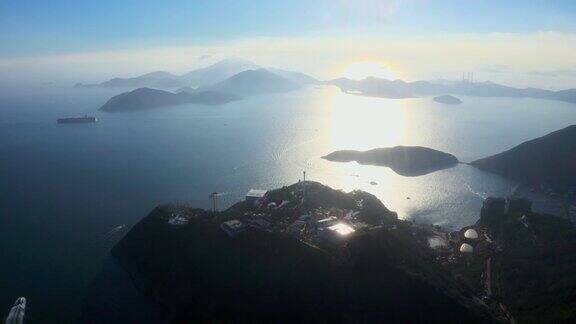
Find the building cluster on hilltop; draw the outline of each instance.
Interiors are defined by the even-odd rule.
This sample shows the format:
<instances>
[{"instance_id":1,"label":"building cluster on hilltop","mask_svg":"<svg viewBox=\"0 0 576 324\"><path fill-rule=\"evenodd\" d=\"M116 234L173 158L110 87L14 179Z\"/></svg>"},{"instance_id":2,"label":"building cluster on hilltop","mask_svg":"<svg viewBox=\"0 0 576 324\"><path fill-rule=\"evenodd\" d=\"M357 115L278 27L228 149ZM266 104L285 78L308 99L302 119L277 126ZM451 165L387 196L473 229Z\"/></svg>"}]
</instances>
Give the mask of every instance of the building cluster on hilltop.
<instances>
[{"instance_id":1,"label":"building cluster on hilltop","mask_svg":"<svg viewBox=\"0 0 576 324\"><path fill-rule=\"evenodd\" d=\"M252 189L246 194L244 202L246 209L240 217L222 222L219 227L230 237L234 238L250 230L283 233L291 236L307 244L318 246L326 245L341 246L345 244L350 237L374 227L359 220L358 216L362 207L362 201L356 202L356 210L335 207L325 208L321 207L309 208L303 208L304 193L305 188L300 192L296 190L289 193L293 199L283 199L275 202L267 195L267 191Z\"/></svg>"}]
</instances>

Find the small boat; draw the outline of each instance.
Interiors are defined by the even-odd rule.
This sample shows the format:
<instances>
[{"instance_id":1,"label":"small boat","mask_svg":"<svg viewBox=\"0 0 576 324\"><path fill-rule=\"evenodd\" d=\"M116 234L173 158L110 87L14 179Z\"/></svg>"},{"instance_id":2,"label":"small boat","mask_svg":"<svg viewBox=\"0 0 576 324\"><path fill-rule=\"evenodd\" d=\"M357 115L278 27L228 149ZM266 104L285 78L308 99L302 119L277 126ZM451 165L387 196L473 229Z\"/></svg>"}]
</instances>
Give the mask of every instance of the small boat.
<instances>
[{"instance_id":1,"label":"small boat","mask_svg":"<svg viewBox=\"0 0 576 324\"><path fill-rule=\"evenodd\" d=\"M57 123L60 124L80 123L94 123L98 121L96 117L92 116L88 116L86 115L82 117L73 117L63 118L57 119Z\"/></svg>"},{"instance_id":2,"label":"small boat","mask_svg":"<svg viewBox=\"0 0 576 324\"><path fill-rule=\"evenodd\" d=\"M378 183L374 181L371 181L370 184L373 185L378 185Z\"/></svg>"}]
</instances>

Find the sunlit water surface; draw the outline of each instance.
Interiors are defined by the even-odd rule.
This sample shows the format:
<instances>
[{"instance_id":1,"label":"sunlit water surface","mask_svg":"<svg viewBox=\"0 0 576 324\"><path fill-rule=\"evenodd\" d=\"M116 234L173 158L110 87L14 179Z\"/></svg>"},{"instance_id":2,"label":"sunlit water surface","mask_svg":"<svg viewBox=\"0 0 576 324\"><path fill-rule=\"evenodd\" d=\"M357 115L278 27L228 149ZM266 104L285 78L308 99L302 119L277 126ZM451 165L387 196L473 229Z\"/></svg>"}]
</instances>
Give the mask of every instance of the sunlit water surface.
<instances>
[{"instance_id":1,"label":"sunlit water surface","mask_svg":"<svg viewBox=\"0 0 576 324\"><path fill-rule=\"evenodd\" d=\"M392 100L344 94L333 88L316 88L294 93L253 97L218 107L189 105L130 113L100 113L95 110L117 91L90 89L45 89L2 93L0 100L0 211L0 315L19 296L28 296L31 322L68 321L77 316L85 290L101 266L102 259L117 239L157 204L165 202L187 202L199 207L209 207L208 193L221 191L220 206L225 207L240 199L251 188L271 189L297 182L305 169L308 178L345 191L360 189L374 194L402 218L456 228L474 223L478 217L482 199L490 195L505 195L515 184L464 164L419 177L403 177L384 167L328 162L319 157L339 149L366 149L399 145L421 145L451 153L465 162L496 153L533 138L576 122L576 104L531 99L462 97L463 105L448 106L433 102L430 98ZM95 114L101 121L88 125L57 125L56 118L85 114Z\"/></svg>"}]
</instances>

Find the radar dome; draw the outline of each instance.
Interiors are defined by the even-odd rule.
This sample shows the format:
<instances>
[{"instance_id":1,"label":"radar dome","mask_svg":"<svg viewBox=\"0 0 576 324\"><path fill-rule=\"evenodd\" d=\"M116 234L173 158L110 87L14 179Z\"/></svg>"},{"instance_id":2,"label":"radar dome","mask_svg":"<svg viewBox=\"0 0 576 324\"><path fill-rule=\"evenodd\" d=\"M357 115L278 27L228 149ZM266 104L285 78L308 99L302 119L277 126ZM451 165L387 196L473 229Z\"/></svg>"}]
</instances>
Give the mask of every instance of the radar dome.
<instances>
[{"instance_id":1,"label":"radar dome","mask_svg":"<svg viewBox=\"0 0 576 324\"><path fill-rule=\"evenodd\" d=\"M463 243L460 248L460 252L463 253L472 253L474 249L473 248L470 244L464 243Z\"/></svg>"},{"instance_id":2,"label":"radar dome","mask_svg":"<svg viewBox=\"0 0 576 324\"><path fill-rule=\"evenodd\" d=\"M468 239L476 239L478 238L478 234L477 231L471 228L467 230L466 230L464 234L464 237Z\"/></svg>"}]
</instances>

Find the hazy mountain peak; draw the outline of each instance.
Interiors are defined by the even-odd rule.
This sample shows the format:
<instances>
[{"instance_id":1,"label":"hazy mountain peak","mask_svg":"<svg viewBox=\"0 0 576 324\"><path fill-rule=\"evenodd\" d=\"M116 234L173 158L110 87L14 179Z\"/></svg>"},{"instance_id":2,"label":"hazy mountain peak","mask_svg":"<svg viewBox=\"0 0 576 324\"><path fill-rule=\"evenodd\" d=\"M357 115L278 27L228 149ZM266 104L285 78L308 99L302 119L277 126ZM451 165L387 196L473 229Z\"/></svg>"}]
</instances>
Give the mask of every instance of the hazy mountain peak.
<instances>
[{"instance_id":1,"label":"hazy mountain peak","mask_svg":"<svg viewBox=\"0 0 576 324\"><path fill-rule=\"evenodd\" d=\"M138 78L173 78L177 77L173 74L165 71L155 71L153 72L147 73L143 75L142 75Z\"/></svg>"},{"instance_id":2,"label":"hazy mountain peak","mask_svg":"<svg viewBox=\"0 0 576 324\"><path fill-rule=\"evenodd\" d=\"M220 91L242 95L250 95L268 93L277 93L291 91L299 88L302 86L263 68L249 70L243 71L221 82L216 84L208 88Z\"/></svg>"},{"instance_id":3,"label":"hazy mountain peak","mask_svg":"<svg viewBox=\"0 0 576 324\"><path fill-rule=\"evenodd\" d=\"M211 65L212 67L219 66L233 66L237 67L242 66L246 68L255 69L260 67L255 63L251 61L245 59L239 58L225 58Z\"/></svg>"},{"instance_id":4,"label":"hazy mountain peak","mask_svg":"<svg viewBox=\"0 0 576 324\"><path fill-rule=\"evenodd\" d=\"M217 83L246 70L260 68L254 63L246 60L234 58L227 59L224 59L209 66L188 72L180 77L188 86L206 86Z\"/></svg>"}]
</instances>

